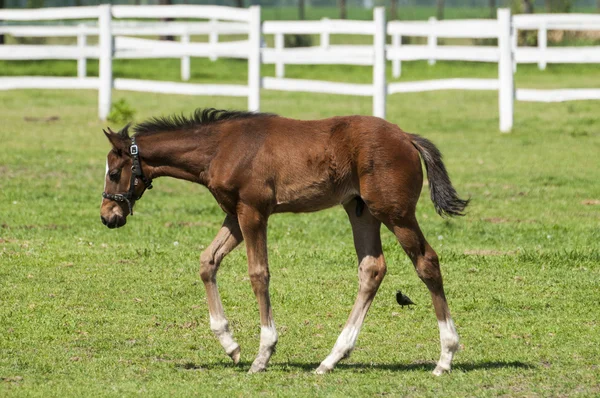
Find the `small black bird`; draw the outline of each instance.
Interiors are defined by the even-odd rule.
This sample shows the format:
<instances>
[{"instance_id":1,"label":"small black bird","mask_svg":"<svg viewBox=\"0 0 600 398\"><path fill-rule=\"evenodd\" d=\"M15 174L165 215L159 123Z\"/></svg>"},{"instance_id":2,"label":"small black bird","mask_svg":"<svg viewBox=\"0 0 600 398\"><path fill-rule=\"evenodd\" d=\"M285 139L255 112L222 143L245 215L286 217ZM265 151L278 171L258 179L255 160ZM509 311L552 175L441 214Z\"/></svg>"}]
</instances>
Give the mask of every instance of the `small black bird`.
<instances>
[{"instance_id":1,"label":"small black bird","mask_svg":"<svg viewBox=\"0 0 600 398\"><path fill-rule=\"evenodd\" d=\"M403 294L402 293L400 290L397 290L396 295L396 299L398 303L402 308L405 306L415 305L415 303L407 296Z\"/></svg>"}]
</instances>

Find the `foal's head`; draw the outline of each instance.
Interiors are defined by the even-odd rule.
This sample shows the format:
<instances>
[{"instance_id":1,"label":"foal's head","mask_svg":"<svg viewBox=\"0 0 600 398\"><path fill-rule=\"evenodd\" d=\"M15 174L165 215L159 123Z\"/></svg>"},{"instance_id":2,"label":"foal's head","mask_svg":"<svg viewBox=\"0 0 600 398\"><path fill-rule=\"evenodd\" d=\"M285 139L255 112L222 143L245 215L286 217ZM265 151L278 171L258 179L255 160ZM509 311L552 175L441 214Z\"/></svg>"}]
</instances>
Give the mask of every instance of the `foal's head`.
<instances>
[{"instance_id":1,"label":"foal's head","mask_svg":"<svg viewBox=\"0 0 600 398\"><path fill-rule=\"evenodd\" d=\"M105 183L101 208L101 217L103 224L110 228L117 228L125 225L127 216L132 213L134 204L142 195L146 188L151 188L151 181L146 179L141 171L141 165L137 159L138 150L134 138L128 136L128 125L117 133L109 129L103 132L110 142L112 147L107 156L106 165Z\"/></svg>"}]
</instances>

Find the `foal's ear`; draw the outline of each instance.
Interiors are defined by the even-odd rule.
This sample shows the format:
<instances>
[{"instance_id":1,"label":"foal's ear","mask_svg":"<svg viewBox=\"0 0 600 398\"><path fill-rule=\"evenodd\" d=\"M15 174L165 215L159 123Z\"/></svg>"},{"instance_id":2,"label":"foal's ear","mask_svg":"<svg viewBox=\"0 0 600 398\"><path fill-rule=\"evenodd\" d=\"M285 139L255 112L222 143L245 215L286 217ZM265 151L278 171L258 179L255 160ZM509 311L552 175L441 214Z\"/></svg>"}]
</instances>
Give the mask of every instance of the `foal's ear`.
<instances>
[{"instance_id":1,"label":"foal's ear","mask_svg":"<svg viewBox=\"0 0 600 398\"><path fill-rule=\"evenodd\" d=\"M104 134L112 145L114 149L118 151L127 153L129 149L129 141L124 135L113 132L108 126L108 132L103 129Z\"/></svg>"}]
</instances>

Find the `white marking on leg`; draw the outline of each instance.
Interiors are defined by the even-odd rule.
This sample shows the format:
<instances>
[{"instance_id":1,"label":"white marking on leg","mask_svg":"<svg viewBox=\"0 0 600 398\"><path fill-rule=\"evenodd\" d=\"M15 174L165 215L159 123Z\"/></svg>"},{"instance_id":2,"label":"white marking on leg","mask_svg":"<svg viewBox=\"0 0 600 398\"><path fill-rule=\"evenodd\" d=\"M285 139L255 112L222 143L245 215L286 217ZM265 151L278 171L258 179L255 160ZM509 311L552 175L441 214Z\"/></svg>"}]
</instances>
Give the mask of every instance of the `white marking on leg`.
<instances>
[{"instance_id":1,"label":"white marking on leg","mask_svg":"<svg viewBox=\"0 0 600 398\"><path fill-rule=\"evenodd\" d=\"M441 320L438 320L438 324L440 333L441 355L435 370L434 371L434 375L440 375L446 371L450 370L453 357L459 346L459 337L452 319L449 316L445 321Z\"/></svg>"},{"instance_id":2,"label":"white marking on leg","mask_svg":"<svg viewBox=\"0 0 600 398\"><path fill-rule=\"evenodd\" d=\"M278 336L274 322L271 320L269 326L261 326L261 330L259 351L257 356L253 362L251 367L248 373L257 373L265 370L268 362L273 353L275 347L278 340Z\"/></svg>"},{"instance_id":3,"label":"white marking on leg","mask_svg":"<svg viewBox=\"0 0 600 398\"><path fill-rule=\"evenodd\" d=\"M210 316L210 325L211 329L217 337L225 352L229 355L240 346L233 340L232 334L229 330L228 326L228 322L225 318L218 320Z\"/></svg>"},{"instance_id":4,"label":"white marking on leg","mask_svg":"<svg viewBox=\"0 0 600 398\"><path fill-rule=\"evenodd\" d=\"M273 323L272 319L270 325L266 326L261 326L260 345L259 352L265 349L269 349L276 345L278 340L278 336L274 322Z\"/></svg>"},{"instance_id":5,"label":"white marking on leg","mask_svg":"<svg viewBox=\"0 0 600 398\"><path fill-rule=\"evenodd\" d=\"M350 354L354 347L361 327L351 326L346 326L342 331L337 340L330 354L321 364L317 373L323 373L330 370L342 359Z\"/></svg>"}]
</instances>

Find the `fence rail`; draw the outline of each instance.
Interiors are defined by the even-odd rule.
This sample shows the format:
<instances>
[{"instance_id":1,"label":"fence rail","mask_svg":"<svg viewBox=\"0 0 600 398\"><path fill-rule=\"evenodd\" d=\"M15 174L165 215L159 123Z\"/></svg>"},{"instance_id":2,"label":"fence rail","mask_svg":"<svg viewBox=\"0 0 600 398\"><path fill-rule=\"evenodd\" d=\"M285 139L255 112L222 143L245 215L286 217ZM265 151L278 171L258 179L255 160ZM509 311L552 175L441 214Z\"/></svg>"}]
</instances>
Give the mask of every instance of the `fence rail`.
<instances>
[{"instance_id":1,"label":"fence rail","mask_svg":"<svg viewBox=\"0 0 600 398\"><path fill-rule=\"evenodd\" d=\"M187 18L210 19L230 21L234 21L249 22L251 10L253 8L247 9L222 6L180 5L158 5L150 6L128 5L116 5L112 7L112 14L114 18Z\"/></svg>"},{"instance_id":2,"label":"fence rail","mask_svg":"<svg viewBox=\"0 0 600 398\"><path fill-rule=\"evenodd\" d=\"M113 20L111 27L115 35L153 36L166 35L172 35L176 36L189 35L209 35L214 33L231 35L236 34L247 34L248 30L248 24L239 22L225 22L214 19L206 22L157 22L125 21ZM5 25L0 25L0 34L9 34L16 37L76 37L82 34L88 36L97 36L99 32L97 24L88 22L79 25L69 26Z\"/></svg>"},{"instance_id":3,"label":"fence rail","mask_svg":"<svg viewBox=\"0 0 600 398\"><path fill-rule=\"evenodd\" d=\"M99 78L93 77L84 78L68 77L53 77L31 76L24 77L0 77L0 90L25 89L98 89L100 85Z\"/></svg>"},{"instance_id":4,"label":"fence rail","mask_svg":"<svg viewBox=\"0 0 600 398\"><path fill-rule=\"evenodd\" d=\"M498 79L480 79L456 78L454 79L440 79L424 81L410 82L400 82L390 83L388 86L388 94L401 93L421 92L443 90L499 90L500 87Z\"/></svg>"},{"instance_id":5,"label":"fence rail","mask_svg":"<svg viewBox=\"0 0 600 398\"><path fill-rule=\"evenodd\" d=\"M384 8L375 8L373 21L345 21L324 19L319 21L267 21L260 27L260 7L245 9L216 6L115 6L103 5L94 7L76 7L23 10L0 10L0 21L21 21L77 20L73 26L44 26L0 25L0 32L18 37L77 37L77 45L0 45L0 60L74 59L78 61L78 77L0 77L0 90L27 88L97 89L99 94L99 116L105 119L110 108L112 88L123 90L194 95L217 95L247 97L249 110L259 110L260 88L278 90L365 96L373 98L373 115L385 117L386 95L437 90L498 90L500 131L509 131L513 124L514 100L551 102L600 99L600 89L567 89L547 90L515 89L513 76L517 63L538 63L542 70L547 63L600 63L600 47L547 47L547 31L555 29L576 30L600 30L600 15L558 14L517 15L511 18L509 10L499 10L497 20L468 20L438 21L433 18L426 22L396 21L386 24ZM190 57L224 57L248 59L248 85L221 84L215 85L112 78L112 60L122 58L180 58L182 80L188 80L190 73ZM453 60L498 63L498 79L443 79L426 81L386 83L386 60L391 60L393 76L401 76L401 61L424 60L433 65L437 60ZM373 66L373 80L371 84L356 84L284 78L285 64L341 64ZM315 34L320 36L320 45L306 48L284 48L285 34ZM373 37L373 45L330 45L330 34L359 34ZM498 44L491 46L440 45L438 38L496 39ZM538 47L520 47L516 45L517 31L538 29ZM116 18L141 19L165 17L201 19L201 22L168 22L124 21ZM86 59L99 59L99 77L86 77ZM427 45L402 45L402 36L427 36ZM260 62L276 64L276 77L260 77ZM181 37L180 42L158 41L140 36L172 35ZM261 34L276 36L274 48L261 48ZM247 40L219 42L219 35L247 35ZM191 42L190 35L209 35L208 43ZM89 45L87 36L98 36L98 45ZM391 45L386 45L386 35L391 35Z\"/></svg>"},{"instance_id":6,"label":"fence rail","mask_svg":"<svg viewBox=\"0 0 600 398\"><path fill-rule=\"evenodd\" d=\"M555 30L574 30L578 31L593 30L600 30L600 15L588 14L520 14L513 17L513 23L515 28L519 30L536 30L540 29Z\"/></svg>"},{"instance_id":7,"label":"fence rail","mask_svg":"<svg viewBox=\"0 0 600 398\"><path fill-rule=\"evenodd\" d=\"M547 102L560 102L578 100L600 100L600 89L564 89L546 90L524 89L518 89L516 92L516 99L520 101Z\"/></svg>"},{"instance_id":8,"label":"fence rail","mask_svg":"<svg viewBox=\"0 0 600 398\"><path fill-rule=\"evenodd\" d=\"M427 21L393 21L388 23L387 30L388 35L413 36L445 38L497 38L499 26L496 20L477 19L465 20L447 20L439 21L432 17Z\"/></svg>"},{"instance_id":9,"label":"fence rail","mask_svg":"<svg viewBox=\"0 0 600 398\"><path fill-rule=\"evenodd\" d=\"M17 21L39 21L80 19L98 19L101 12L101 8L97 6L84 6L82 7L66 7L50 8L28 9L0 9L0 20Z\"/></svg>"},{"instance_id":10,"label":"fence rail","mask_svg":"<svg viewBox=\"0 0 600 398\"><path fill-rule=\"evenodd\" d=\"M263 63L282 65L286 64L305 65L330 65L334 64L343 65L360 65L371 66L374 62L374 50L373 46L337 45L326 48L316 47L309 47L289 48L284 50L279 48L264 48L262 52L263 56ZM283 67L279 67L282 69L277 73L277 77L283 77Z\"/></svg>"},{"instance_id":11,"label":"fence rail","mask_svg":"<svg viewBox=\"0 0 600 398\"><path fill-rule=\"evenodd\" d=\"M312 34L317 33L336 34L375 35L375 27L371 21L336 20L324 18L318 21L265 21L263 25L263 34Z\"/></svg>"}]
</instances>

